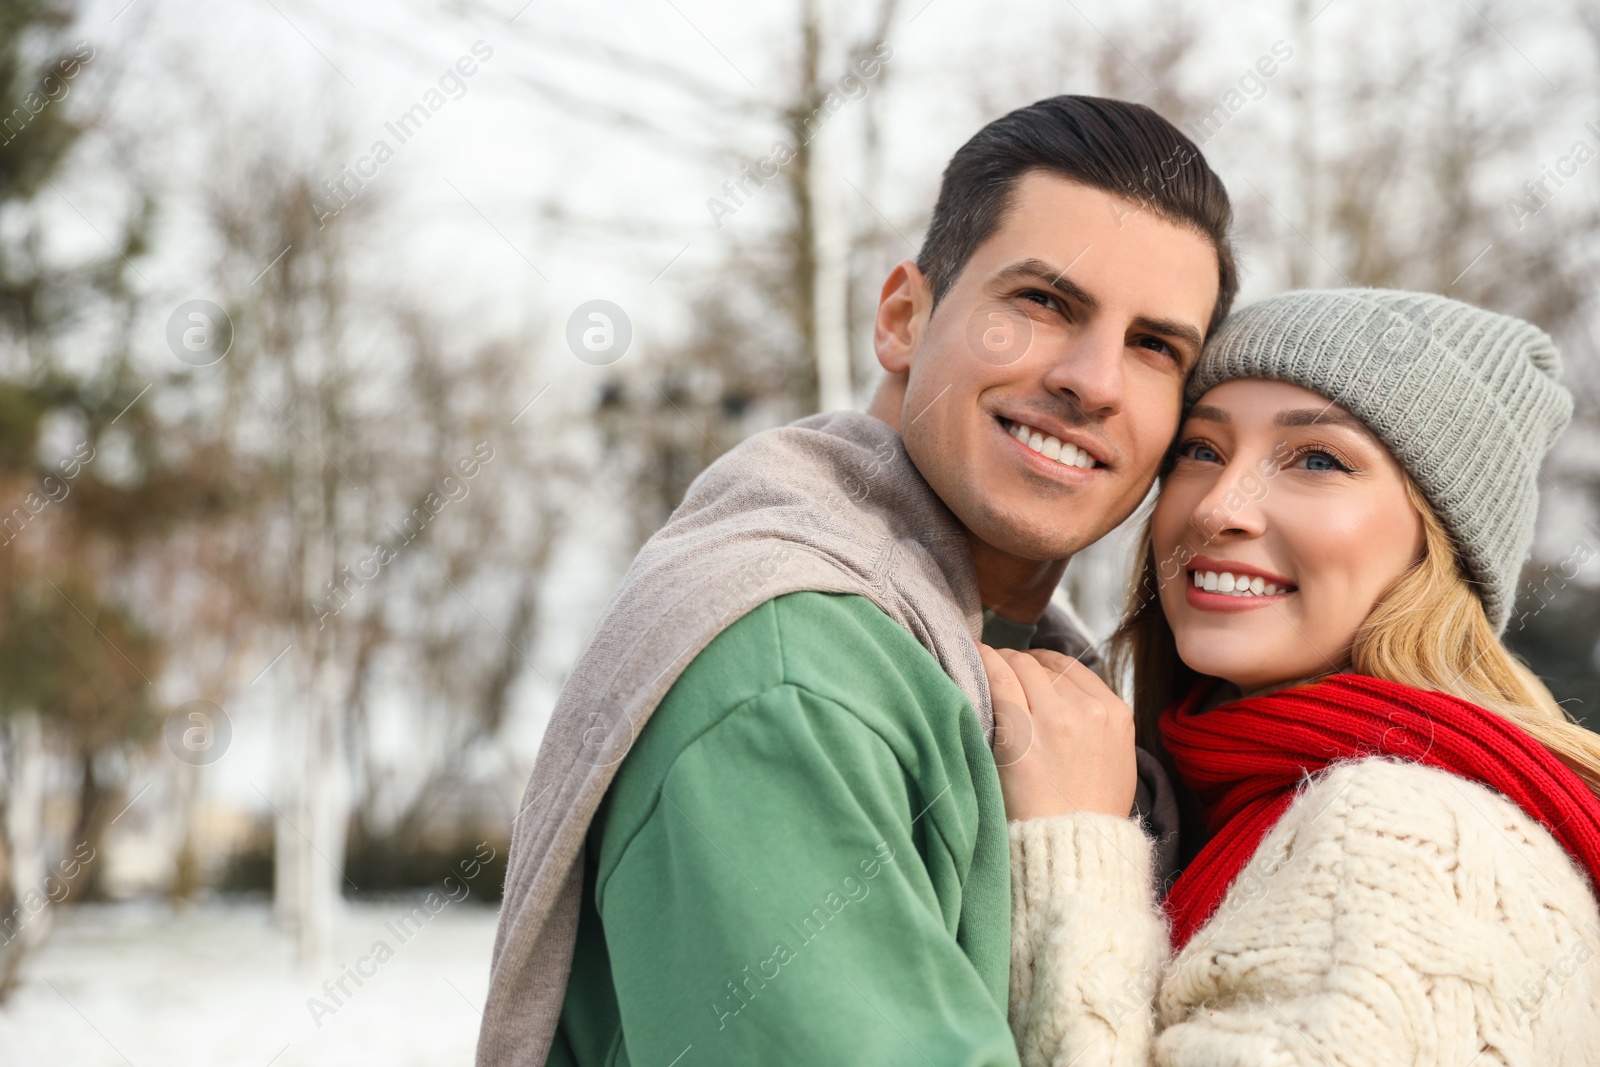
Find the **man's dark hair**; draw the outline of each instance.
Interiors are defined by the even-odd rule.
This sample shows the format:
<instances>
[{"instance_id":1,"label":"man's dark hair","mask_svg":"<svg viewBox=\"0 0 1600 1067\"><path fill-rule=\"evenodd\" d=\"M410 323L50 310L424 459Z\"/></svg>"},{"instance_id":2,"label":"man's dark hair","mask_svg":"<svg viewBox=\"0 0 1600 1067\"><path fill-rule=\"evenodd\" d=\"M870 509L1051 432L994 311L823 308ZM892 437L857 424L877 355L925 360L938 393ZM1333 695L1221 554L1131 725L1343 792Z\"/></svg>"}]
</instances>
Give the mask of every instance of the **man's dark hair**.
<instances>
[{"instance_id":1,"label":"man's dark hair","mask_svg":"<svg viewBox=\"0 0 1600 1067\"><path fill-rule=\"evenodd\" d=\"M1170 222L1195 228L1215 245L1219 272L1219 295L1207 332L1208 336L1226 316L1237 293L1238 279L1230 237L1232 209L1225 187L1205 161L1198 147L1153 109L1134 103L1097 97L1061 95L1020 108L986 125L957 151L946 168L928 233L916 264L929 281L935 305L946 294L976 249L998 229L1010 204L1013 187L1023 174L1042 170L1124 198Z\"/></svg>"}]
</instances>

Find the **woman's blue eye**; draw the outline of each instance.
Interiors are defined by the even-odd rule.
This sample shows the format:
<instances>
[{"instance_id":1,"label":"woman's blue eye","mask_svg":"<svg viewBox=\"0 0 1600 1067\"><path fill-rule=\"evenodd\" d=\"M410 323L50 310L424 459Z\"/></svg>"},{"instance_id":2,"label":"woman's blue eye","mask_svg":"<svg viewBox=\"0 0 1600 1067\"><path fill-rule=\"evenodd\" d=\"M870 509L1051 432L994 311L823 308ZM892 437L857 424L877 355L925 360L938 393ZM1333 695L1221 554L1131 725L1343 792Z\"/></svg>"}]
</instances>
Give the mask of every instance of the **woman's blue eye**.
<instances>
[{"instance_id":1,"label":"woman's blue eye","mask_svg":"<svg viewBox=\"0 0 1600 1067\"><path fill-rule=\"evenodd\" d=\"M1194 443L1188 447L1187 453L1189 457L1201 462L1220 462L1220 456L1215 450L1208 446L1200 443Z\"/></svg>"},{"instance_id":2,"label":"woman's blue eye","mask_svg":"<svg viewBox=\"0 0 1600 1067\"><path fill-rule=\"evenodd\" d=\"M1313 471L1341 471L1347 469L1328 453L1314 452L1305 455L1306 469Z\"/></svg>"}]
</instances>

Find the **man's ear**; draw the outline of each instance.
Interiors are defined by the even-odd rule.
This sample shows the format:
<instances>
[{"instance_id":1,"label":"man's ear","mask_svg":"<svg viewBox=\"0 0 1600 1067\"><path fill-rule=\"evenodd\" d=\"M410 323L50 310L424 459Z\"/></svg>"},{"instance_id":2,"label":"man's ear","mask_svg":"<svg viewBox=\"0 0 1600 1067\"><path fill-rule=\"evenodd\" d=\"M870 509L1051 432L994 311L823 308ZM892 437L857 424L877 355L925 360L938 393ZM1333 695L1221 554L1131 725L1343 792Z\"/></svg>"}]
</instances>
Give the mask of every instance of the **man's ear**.
<instances>
[{"instance_id":1,"label":"man's ear","mask_svg":"<svg viewBox=\"0 0 1600 1067\"><path fill-rule=\"evenodd\" d=\"M891 271L882 288L875 322L874 345L879 363L890 375L907 373L922 333L926 327L932 304L931 291L924 276L912 260L904 260Z\"/></svg>"}]
</instances>

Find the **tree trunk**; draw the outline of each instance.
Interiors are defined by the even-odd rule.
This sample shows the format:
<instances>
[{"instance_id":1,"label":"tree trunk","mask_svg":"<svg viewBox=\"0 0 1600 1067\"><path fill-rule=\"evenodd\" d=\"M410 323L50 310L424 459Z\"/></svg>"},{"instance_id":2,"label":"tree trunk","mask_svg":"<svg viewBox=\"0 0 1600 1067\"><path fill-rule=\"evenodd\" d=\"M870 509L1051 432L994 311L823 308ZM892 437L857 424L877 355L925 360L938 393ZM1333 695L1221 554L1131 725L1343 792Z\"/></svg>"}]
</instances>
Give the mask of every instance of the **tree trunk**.
<instances>
[{"instance_id":1,"label":"tree trunk","mask_svg":"<svg viewBox=\"0 0 1600 1067\"><path fill-rule=\"evenodd\" d=\"M329 649L318 654L314 683L307 694L310 714L303 797L305 848L300 867L301 891L300 924L297 933L298 959L303 966L319 970L331 967L333 933L342 902L344 856L348 823L348 789L345 782L345 761L342 753L344 733L340 723L342 704L337 661Z\"/></svg>"},{"instance_id":2,"label":"tree trunk","mask_svg":"<svg viewBox=\"0 0 1600 1067\"><path fill-rule=\"evenodd\" d=\"M179 821L179 842L174 860L173 876L169 894L174 903L184 903L190 900L203 883L204 872L196 839L196 825L203 806L202 780L204 767L183 762L177 769L177 787L175 801L176 814Z\"/></svg>"},{"instance_id":3,"label":"tree trunk","mask_svg":"<svg viewBox=\"0 0 1600 1067\"><path fill-rule=\"evenodd\" d=\"M23 959L45 941L53 921L44 842L45 756L41 718L32 712L13 715L7 725L10 760L5 783L5 831L9 844L9 880L0 890L5 911L0 917L0 1002L15 988Z\"/></svg>"},{"instance_id":4,"label":"tree trunk","mask_svg":"<svg viewBox=\"0 0 1600 1067\"><path fill-rule=\"evenodd\" d=\"M288 729L279 741L281 775L278 788L280 813L275 826L275 909L280 923L295 937L297 962L312 972L331 967L333 934L342 904L343 873L350 800L342 721L342 690L331 630L320 635L308 627L298 645L308 648L307 665L293 691L298 696L283 718Z\"/></svg>"},{"instance_id":5,"label":"tree trunk","mask_svg":"<svg viewBox=\"0 0 1600 1067\"><path fill-rule=\"evenodd\" d=\"M1319 170L1316 147L1317 131L1315 101L1314 29L1308 0L1295 0L1291 16L1298 69L1290 82L1294 129L1293 137L1294 153L1293 178L1298 191L1296 211L1299 217L1299 238L1289 240L1289 288L1296 289L1311 286L1313 275L1323 273L1326 265L1320 265L1321 235L1319 193ZM1339 284L1336 278L1326 284Z\"/></svg>"},{"instance_id":6,"label":"tree trunk","mask_svg":"<svg viewBox=\"0 0 1600 1067\"><path fill-rule=\"evenodd\" d=\"M277 719L279 726L274 739L275 768L272 803L274 807L274 872L273 907L275 920L282 929L297 937L302 919L301 867L306 849L294 817L305 776L303 762L308 746L303 738L307 732L307 703L291 695L286 699ZM299 686L290 686L290 694L298 690Z\"/></svg>"},{"instance_id":7,"label":"tree trunk","mask_svg":"<svg viewBox=\"0 0 1600 1067\"><path fill-rule=\"evenodd\" d=\"M114 799L120 795L120 790L103 782L96 769L96 750L86 749L78 754L81 771L77 818L72 840L73 846L88 845L95 855L100 855L111 816ZM73 887L73 897L80 900L103 900L102 878L103 864L95 863L87 866L80 874Z\"/></svg>"},{"instance_id":8,"label":"tree trunk","mask_svg":"<svg viewBox=\"0 0 1600 1067\"><path fill-rule=\"evenodd\" d=\"M801 137L811 137L805 159L808 169L805 177L811 227L806 236L810 244L813 279L811 308L820 411L851 409L854 405L848 312L848 226L840 192L841 180L839 130L827 128L830 115L825 104L830 88L824 79L844 70L832 0L807 0L805 16L816 41L814 62L808 64L806 95L813 103L807 119L812 125L801 124Z\"/></svg>"}]
</instances>

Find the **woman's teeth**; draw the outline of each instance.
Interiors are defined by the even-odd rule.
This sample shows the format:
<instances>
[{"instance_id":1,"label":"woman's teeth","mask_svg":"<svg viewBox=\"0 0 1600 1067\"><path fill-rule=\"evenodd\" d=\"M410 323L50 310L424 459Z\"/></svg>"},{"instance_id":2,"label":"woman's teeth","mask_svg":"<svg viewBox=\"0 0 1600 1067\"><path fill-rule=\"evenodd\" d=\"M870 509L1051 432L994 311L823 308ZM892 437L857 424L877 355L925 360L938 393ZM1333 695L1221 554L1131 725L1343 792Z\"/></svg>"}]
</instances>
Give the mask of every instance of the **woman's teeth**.
<instances>
[{"instance_id":1,"label":"woman's teeth","mask_svg":"<svg viewBox=\"0 0 1600 1067\"><path fill-rule=\"evenodd\" d=\"M1206 591L1239 597L1260 596L1269 596L1292 592L1294 587L1287 585L1282 586L1269 582L1258 576L1235 575L1229 572L1196 571L1191 572L1194 587Z\"/></svg>"},{"instance_id":2,"label":"woman's teeth","mask_svg":"<svg viewBox=\"0 0 1600 1067\"><path fill-rule=\"evenodd\" d=\"M1063 465L1083 469L1092 469L1100 465L1089 454L1071 443L1064 443L1054 436L1048 436L1019 423L1009 423L1009 433L1032 450Z\"/></svg>"}]
</instances>

